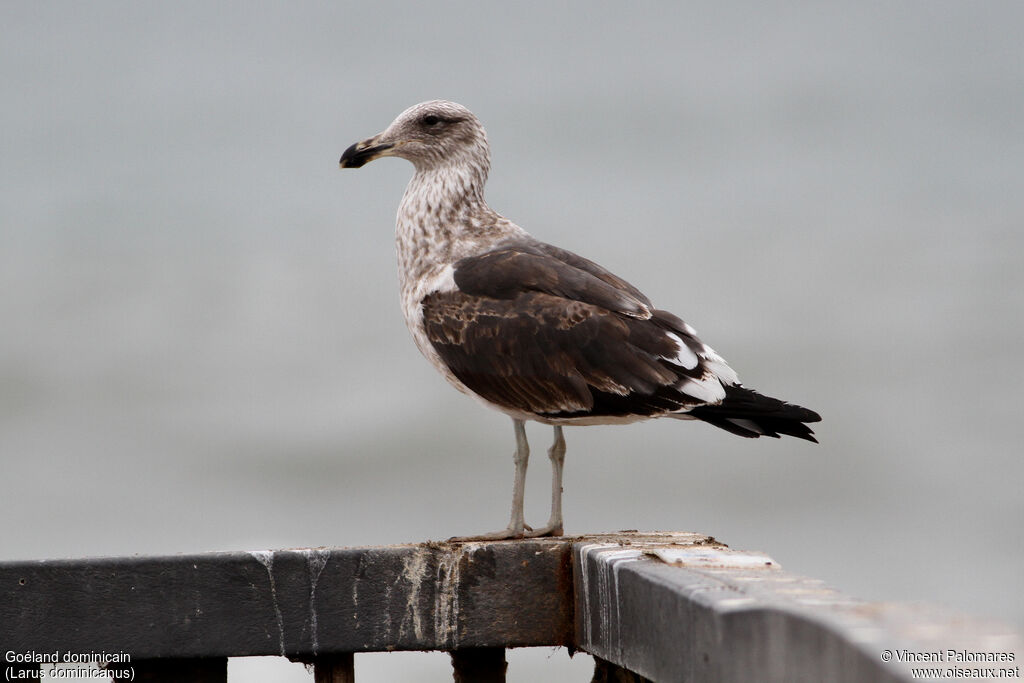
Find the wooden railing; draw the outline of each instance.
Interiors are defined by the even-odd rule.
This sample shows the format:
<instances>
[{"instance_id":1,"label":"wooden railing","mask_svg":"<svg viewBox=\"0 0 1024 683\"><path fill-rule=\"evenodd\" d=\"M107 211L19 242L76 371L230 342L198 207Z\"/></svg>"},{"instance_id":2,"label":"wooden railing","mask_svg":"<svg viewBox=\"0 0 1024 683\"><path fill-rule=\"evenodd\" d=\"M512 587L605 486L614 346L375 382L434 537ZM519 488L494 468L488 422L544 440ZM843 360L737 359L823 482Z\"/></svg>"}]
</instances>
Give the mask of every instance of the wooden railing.
<instances>
[{"instance_id":1,"label":"wooden railing","mask_svg":"<svg viewBox=\"0 0 1024 683\"><path fill-rule=\"evenodd\" d=\"M734 551L708 537L690 533L619 533L572 538L216 553L162 557L126 557L0 563L0 650L7 680L26 680L51 664L49 657L105 662L115 680L225 682L228 657L276 655L313 664L316 681L353 681L356 652L435 649L450 652L456 681L504 681L506 647L564 646L595 655L595 680L674 681L907 681L927 678L914 669L934 669L951 678L964 668L1006 670L1005 678L1020 677L1021 637L1010 628L925 607L870 603L850 598L814 580L787 573L764 554Z\"/></svg>"}]
</instances>

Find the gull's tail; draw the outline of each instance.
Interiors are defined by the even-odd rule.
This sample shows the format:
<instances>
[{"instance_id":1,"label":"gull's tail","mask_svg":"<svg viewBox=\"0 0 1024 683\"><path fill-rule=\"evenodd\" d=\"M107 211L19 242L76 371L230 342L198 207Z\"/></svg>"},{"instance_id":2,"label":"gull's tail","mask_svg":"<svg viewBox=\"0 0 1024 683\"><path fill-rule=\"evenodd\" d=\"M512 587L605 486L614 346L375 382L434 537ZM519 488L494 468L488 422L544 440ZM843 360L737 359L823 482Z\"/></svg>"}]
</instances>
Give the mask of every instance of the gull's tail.
<instances>
[{"instance_id":1,"label":"gull's tail","mask_svg":"<svg viewBox=\"0 0 1024 683\"><path fill-rule=\"evenodd\" d=\"M723 401L716 405L699 406L687 412L685 416L699 419L737 435L752 438L763 436L778 438L782 435L792 436L817 443L812 431L805 423L817 422L821 420L820 416L814 411L763 395L738 385L726 386L726 395Z\"/></svg>"}]
</instances>

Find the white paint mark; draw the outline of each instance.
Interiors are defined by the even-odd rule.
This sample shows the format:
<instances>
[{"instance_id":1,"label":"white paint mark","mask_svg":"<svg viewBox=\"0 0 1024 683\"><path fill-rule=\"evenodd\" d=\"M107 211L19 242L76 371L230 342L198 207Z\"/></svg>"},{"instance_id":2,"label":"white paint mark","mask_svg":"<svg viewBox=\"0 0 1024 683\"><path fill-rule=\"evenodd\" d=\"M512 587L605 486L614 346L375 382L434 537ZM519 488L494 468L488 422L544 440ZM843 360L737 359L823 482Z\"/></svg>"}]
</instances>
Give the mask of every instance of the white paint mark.
<instances>
[{"instance_id":1,"label":"white paint mark","mask_svg":"<svg viewBox=\"0 0 1024 683\"><path fill-rule=\"evenodd\" d=\"M592 643L592 629L590 611L590 600L589 579L588 558L590 551L594 546L591 544L586 544L581 549L580 554L582 571L581 569L582 587L584 597L583 601L585 641L588 645Z\"/></svg>"},{"instance_id":2,"label":"white paint mark","mask_svg":"<svg viewBox=\"0 0 1024 683\"><path fill-rule=\"evenodd\" d=\"M618 565L624 562L634 561L641 558L643 551L633 548L624 550L619 544L586 544L581 548L582 580L582 587L584 595L584 630L587 643L594 643L593 618L590 610L592 599L596 601L598 628L597 637L605 642L607 646L621 650L621 635L616 627L614 636L612 632L612 625L618 626L620 616L620 599L618 593ZM590 577L591 569L589 560L591 553L597 553L596 570L597 588L595 596L590 589ZM613 600L617 619L612 621L612 604Z\"/></svg>"},{"instance_id":3,"label":"white paint mark","mask_svg":"<svg viewBox=\"0 0 1024 683\"><path fill-rule=\"evenodd\" d=\"M458 596L460 580L460 561L462 553L461 547L457 552L442 553L439 559L435 587L434 623L435 637L438 641L451 645L452 649L458 649L458 629L457 625L458 611Z\"/></svg>"},{"instance_id":4,"label":"white paint mark","mask_svg":"<svg viewBox=\"0 0 1024 683\"><path fill-rule=\"evenodd\" d=\"M398 629L400 638L405 636L410 625L416 640L423 643L427 635L425 631L427 611L421 607L421 588L428 580L433 586L433 604L428 616L432 617L433 636L436 642L444 645L446 649L457 649L459 645L458 620L459 610L459 596L461 579L460 562L465 553L475 551L474 544L463 544L456 550L418 548L410 554L403 556L403 566L400 579L408 584L407 601L403 617Z\"/></svg>"},{"instance_id":5,"label":"white paint mark","mask_svg":"<svg viewBox=\"0 0 1024 683\"><path fill-rule=\"evenodd\" d=\"M615 626L615 650L621 662L623 655L623 650L621 638L621 611L622 597L619 591L619 570L623 564L636 561L640 559L642 554L639 550L631 551L620 551L609 559L609 566L612 573L615 593L614 597L616 613ZM606 553L606 555L612 555L612 553Z\"/></svg>"},{"instance_id":6,"label":"white paint mark","mask_svg":"<svg viewBox=\"0 0 1024 683\"><path fill-rule=\"evenodd\" d=\"M383 633L390 635L392 626L391 611L390 609L392 592L393 587L387 584L384 588L384 604L388 606L384 611L384 619L382 625Z\"/></svg>"},{"instance_id":7,"label":"white paint mark","mask_svg":"<svg viewBox=\"0 0 1024 683\"><path fill-rule=\"evenodd\" d=\"M319 654L318 629L318 611L316 603L316 591L318 580L330 557L330 551L326 549L306 549L302 551L305 556L310 577L310 595L309 599L310 611L310 626L313 651L314 655Z\"/></svg>"},{"instance_id":8,"label":"white paint mark","mask_svg":"<svg viewBox=\"0 0 1024 683\"><path fill-rule=\"evenodd\" d=\"M279 638L280 652L281 656L285 656L285 643L283 617L278 602L276 591L276 583L273 572L273 563L274 555L273 551L262 550L258 551L249 551L250 555L265 567L268 574L274 611L279 631Z\"/></svg>"},{"instance_id":9,"label":"white paint mark","mask_svg":"<svg viewBox=\"0 0 1024 683\"><path fill-rule=\"evenodd\" d=\"M658 548L647 550L648 554L656 557L669 564L685 567L704 568L721 568L740 569L753 568L780 569L779 565L767 555L763 553L744 551L735 551L727 548L707 547L692 547L690 548Z\"/></svg>"},{"instance_id":10,"label":"white paint mark","mask_svg":"<svg viewBox=\"0 0 1024 683\"><path fill-rule=\"evenodd\" d=\"M359 600L360 575L363 568L363 563L367 561L373 555L369 554L359 559L356 571L356 575L352 577L351 588L351 596L353 608L353 612L352 616L353 622L353 627L357 632L360 628L359 619L359 611L360 607Z\"/></svg>"},{"instance_id":11,"label":"white paint mark","mask_svg":"<svg viewBox=\"0 0 1024 683\"><path fill-rule=\"evenodd\" d=\"M419 643L424 639L422 616L419 606L419 600L420 590L423 578L429 566L430 550L419 546L413 553L403 556L403 568L401 577L409 586L408 597L404 616L399 628L399 636L404 635L407 625L410 621L415 638Z\"/></svg>"},{"instance_id":12,"label":"white paint mark","mask_svg":"<svg viewBox=\"0 0 1024 683\"><path fill-rule=\"evenodd\" d=\"M758 600L750 597L743 597L739 598L727 598L718 600L715 604L716 608L720 608L725 610L740 609L752 606L758 604Z\"/></svg>"}]
</instances>

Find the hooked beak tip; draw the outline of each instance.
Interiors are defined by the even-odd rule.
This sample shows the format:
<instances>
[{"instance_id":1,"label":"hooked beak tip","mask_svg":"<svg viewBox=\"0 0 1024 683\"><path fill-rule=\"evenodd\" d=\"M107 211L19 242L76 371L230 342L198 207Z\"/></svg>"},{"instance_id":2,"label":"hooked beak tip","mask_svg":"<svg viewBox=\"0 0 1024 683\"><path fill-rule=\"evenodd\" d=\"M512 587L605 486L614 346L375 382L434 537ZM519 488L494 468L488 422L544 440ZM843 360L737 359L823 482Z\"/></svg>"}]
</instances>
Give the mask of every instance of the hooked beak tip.
<instances>
[{"instance_id":1,"label":"hooked beak tip","mask_svg":"<svg viewBox=\"0 0 1024 683\"><path fill-rule=\"evenodd\" d=\"M385 152L393 147L393 144L366 144L371 141L364 141L355 143L346 149L339 160L339 164L341 168L359 168L371 161L382 156Z\"/></svg>"}]
</instances>

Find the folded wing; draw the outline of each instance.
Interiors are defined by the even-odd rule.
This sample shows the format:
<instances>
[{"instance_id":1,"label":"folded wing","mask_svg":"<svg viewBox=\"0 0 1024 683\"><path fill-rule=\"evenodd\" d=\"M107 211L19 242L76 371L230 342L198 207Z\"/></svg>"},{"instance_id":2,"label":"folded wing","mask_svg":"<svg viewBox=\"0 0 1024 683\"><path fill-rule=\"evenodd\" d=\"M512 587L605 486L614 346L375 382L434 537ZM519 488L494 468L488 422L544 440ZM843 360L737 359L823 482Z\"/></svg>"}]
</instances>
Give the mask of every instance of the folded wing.
<instances>
[{"instance_id":1,"label":"folded wing","mask_svg":"<svg viewBox=\"0 0 1024 683\"><path fill-rule=\"evenodd\" d=\"M648 417L685 412L700 405L717 404L726 397L725 387L736 383L736 374L677 317L654 308L638 289L582 257L541 243L510 244L454 265L455 290L432 293L423 299L424 326L431 344L458 379L485 399L497 405L551 419Z\"/></svg>"}]
</instances>

